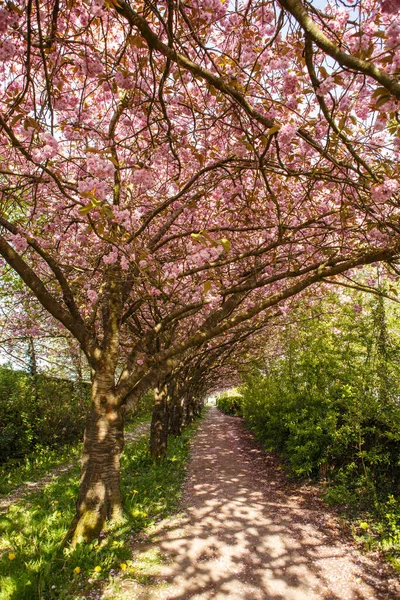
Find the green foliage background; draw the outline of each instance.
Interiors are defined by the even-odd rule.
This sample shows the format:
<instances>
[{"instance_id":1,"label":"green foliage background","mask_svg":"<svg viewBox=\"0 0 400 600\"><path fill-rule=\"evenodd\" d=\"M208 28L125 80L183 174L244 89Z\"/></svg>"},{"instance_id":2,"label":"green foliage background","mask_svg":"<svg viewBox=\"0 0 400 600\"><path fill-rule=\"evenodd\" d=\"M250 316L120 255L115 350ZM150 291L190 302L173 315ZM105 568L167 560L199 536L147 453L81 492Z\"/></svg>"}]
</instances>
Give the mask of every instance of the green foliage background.
<instances>
[{"instance_id":1,"label":"green foliage background","mask_svg":"<svg viewBox=\"0 0 400 600\"><path fill-rule=\"evenodd\" d=\"M86 410L90 397L90 385L84 382L66 380L47 377L43 375L31 376L23 372L0 367L0 463L12 459L18 460L39 448L53 448L73 442L82 436L84 427Z\"/></svg>"},{"instance_id":2,"label":"green foliage background","mask_svg":"<svg viewBox=\"0 0 400 600\"><path fill-rule=\"evenodd\" d=\"M265 352L265 358L254 363L252 373L246 376L244 385L240 389L242 397L234 413L242 415L267 450L277 451L283 456L290 472L296 476L318 477L326 483L326 497L328 501L342 506L352 518L353 527L371 546L378 545L400 557L400 360L400 343L397 312L378 297L363 299L357 294L339 298L333 294L317 308L305 310L295 315L292 322ZM221 409L232 414L228 397L217 403Z\"/></svg>"}]
</instances>

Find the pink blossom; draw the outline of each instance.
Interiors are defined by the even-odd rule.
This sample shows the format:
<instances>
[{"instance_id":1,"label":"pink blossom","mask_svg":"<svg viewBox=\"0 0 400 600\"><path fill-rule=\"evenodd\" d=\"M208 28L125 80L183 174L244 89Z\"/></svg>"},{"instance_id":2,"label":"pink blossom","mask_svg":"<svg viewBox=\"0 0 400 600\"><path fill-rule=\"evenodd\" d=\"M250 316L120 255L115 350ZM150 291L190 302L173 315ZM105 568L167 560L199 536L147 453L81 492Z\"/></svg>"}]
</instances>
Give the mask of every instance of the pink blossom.
<instances>
[{"instance_id":1,"label":"pink blossom","mask_svg":"<svg viewBox=\"0 0 400 600\"><path fill-rule=\"evenodd\" d=\"M382 184L377 185L372 188L372 197L374 201L379 203L384 202L390 199L393 194L399 190L400 186L399 182L393 179L388 179Z\"/></svg>"},{"instance_id":2,"label":"pink blossom","mask_svg":"<svg viewBox=\"0 0 400 600\"><path fill-rule=\"evenodd\" d=\"M115 76L115 80L119 88L127 90L132 89L134 86L134 81L133 77L129 75L125 75L121 72L117 72Z\"/></svg>"},{"instance_id":3,"label":"pink blossom","mask_svg":"<svg viewBox=\"0 0 400 600\"><path fill-rule=\"evenodd\" d=\"M0 43L0 61L7 61L14 57L14 56L16 52L16 47L10 42L8 40L4 40L4 41Z\"/></svg>"},{"instance_id":4,"label":"pink blossom","mask_svg":"<svg viewBox=\"0 0 400 600\"><path fill-rule=\"evenodd\" d=\"M390 14L394 14L400 10L400 0L383 0L381 1L382 11Z\"/></svg>"},{"instance_id":5,"label":"pink blossom","mask_svg":"<svg viewBox=\"0 0 400 600\"><path fill-rule=\"evenodd\" d=\"M125 271L127 271L129 268L129 262L125 256L122 256L120 260L121 269Z\"/></svg>"},{"instance_id":6,"label":"pink blossom","mask_svg":"<svg viewBox=\"0 0 400 600\"><path fill-rule=\"evenodd\" d=\"M15 248L17 252L22 252L26 249L27 245L27 242L25 237L20 234L15 234L17 235L13 235L12 241Z\"/></svg>"},{"instance_id":7,"label":"pink blossom","mask_svg":"<svg viewBox=\"0 0 400 600\"><path fill-rule=\"evenodd\" d=\"M89 172L100 179L104 179L108 177L112 177L114 174L115 168L111 161L107 160L103 158L97 154L90 154L87 159L87 168Z\"/></svg>"},{"instance_id":8,"label":"pink blossom","mask_svg":"<svg viewBox=\"0 0 400 600\"><path fill-rule=\"evenodd\" d=\"M335 86L336 85L333 79L333 77L329 76L319 85L317 93L320 96L326 96Z\"/></svg>"},{"instance_id":9,"label":"pink blossom","mask_svg":"<svg viewBox=\"0 0 400 600\"><path fill-rule=\"evenodd\" d=\"M282 146L285 147L289 146L291 142L295 136L298 128L295 123L288 123L283 125L279 131L278 136L279 141Z\"/></svg>"},{"instance_id":10,"label":"pink blossom","mask_svg":"<svg viewBox=\"0 0 400 600\"><path fill-rule=\"evenodd\" d=\"M290 95L296 93L298 84L298 79L295 74L286 73L284 77L283 86L282 85L282 90L285 94Z\"/></svg>"},{"instance_id":11,"label":"pink blossom","mask_svg":"<svg viewBox=\"0 0 400 600\"><path fill-rule=\"evenodd\" d=\"M151 187L154 183L154 176L151 170L145 169L139 169L134 172L132 176L132 183L143 186L147 188Z\"/></svg>"},{"instance_id":12,"label":"pink blossom","mask_svg":"<svg viewBox=\"0 0 400 600\"><path fill-rule=\"evenodd\" d=\"M15 19L8 10L1 8L0 11L0 34L2 34L6 33L8 27Z\"/></svg>"},{"instance_id":13,"label":"pink blossom","mask_svg":"<svg viewBox=\"0 0 400 600\"><path fill-rule=\"evenodd\" d=\"M114 264L117 262L118 258L118 251L115 247L108 255L103 256L103 260L105 264Z\"/></svg>"},{"instance_id":14,"label":"pink blossom","mask_svg":"<svg viewBox=\"0 0 400 600\"><path fill-rule=\"evenodd\" d=\"M95 77L103 73L103 68L102 64L98 59L94 57L87 56L82 60L80 61L80 65L83 73L89 77Z\"/></svg>"},{"instance_id":15,"label":"pink blossom","mask_svg":"<svg viewBox=\"0 0 400 600\"><path fill-rule=\"evenodd\" d=\"M87 296L91 303L94 304L97 302L98 298L98 294L95 290L89 289L87 292Z\"/></svg>"},{"instance_id":16,"label":"pink blossom","mask_svg":"<svg viewBox=\"0 0 400 600\"><path fill-rule=\"evenodd\" d=\"M92 6L90 11L93 16L101 17L106 14L104 10L103 9L104 1L102 0L93 0Z\"/></svg>"}]
</instances>

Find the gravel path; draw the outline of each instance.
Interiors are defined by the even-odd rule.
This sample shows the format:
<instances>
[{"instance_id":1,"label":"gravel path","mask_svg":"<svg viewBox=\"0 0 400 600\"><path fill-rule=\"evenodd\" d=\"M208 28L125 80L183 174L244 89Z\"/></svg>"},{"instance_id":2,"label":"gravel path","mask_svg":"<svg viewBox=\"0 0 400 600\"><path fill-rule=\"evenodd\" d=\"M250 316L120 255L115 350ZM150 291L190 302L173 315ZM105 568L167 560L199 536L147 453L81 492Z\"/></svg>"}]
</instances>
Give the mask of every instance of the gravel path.
<instances>
[{"instance_id":1,"label":"gravel path","mask_svg":"<svg viewBox=\"0 0 400 600\"><path fill-rule=\"evenodd\" d=\"M400 579L376 556L368 558L360 554L351 541L343 533L333 515L329 514L312 486L295 487L280 470L275 459L261 451L237 418L227 416L212 407L196 434L184 499L185 517L164 522L137 551L157 548L167 561L153 580L153 592L126 580L122 584L126 598L174 600L198 599L271 600L324 600L400 599Z\"/></svg>"},{"instance_id":2,"label":"gravel path","mask_svg":"<svg viewBox=\"0 0 400 600\"><path fill-rule=\"evenodd\" d=\"M40 492L45 486L56 478L72 469L74 463L70 463L52 469L46 476L35 482L25 482L25 484L17 488L11 493L0 499L0 512L6 511L10 505L16 503L27 495L33 492ZM125 442L129 444L140 439L140 437L149 432L149 423L145 422L137 426L133 431L124 433Z\"/></svg>"}]
</instances>

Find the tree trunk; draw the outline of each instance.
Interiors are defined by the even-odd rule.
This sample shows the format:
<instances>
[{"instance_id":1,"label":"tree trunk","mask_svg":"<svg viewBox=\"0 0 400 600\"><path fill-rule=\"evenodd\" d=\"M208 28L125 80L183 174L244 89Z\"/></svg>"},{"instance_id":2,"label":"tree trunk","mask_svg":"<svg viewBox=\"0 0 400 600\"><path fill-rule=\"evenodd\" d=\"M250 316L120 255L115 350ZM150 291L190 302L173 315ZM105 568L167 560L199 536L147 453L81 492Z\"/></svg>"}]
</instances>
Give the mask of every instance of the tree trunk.
<instances>
[{"instance_id":1,"label":"tree trunk","mask_svg":"<svg viewBox=\"0 0 400 600\"><path fill-rule=\"evenodd\" d=\"M193 423L194 419L194 402L192 397L188 396L186 400L185 413L185 418L184 422L186 426L187 426Z\"/></svg>"},{"instance_id":2,"label":"tree trunk","mask_svg":"<svg viewBox=\"0 0 400 600\"><path fill-rule=\"evenodd\" d=\"M182 400L180 396L176 396L172 398L170 407L169 420L169 431L171 435L175 436L179 436L182 434L183 414L183 409Z\"/></svg>"},{"instance_id":3,"label":"tree trunk","mask_svg":"<svg viewBox=\"0 0 400 600\"><path fill-rule=\"evenodd\" d=\"M166 456L168 437L168 396L167 385L164 383L157 386L154 391L154 405L152 415L152 419L150 431L150 444L149 449L153 460L157 460Z\"/></svg>"},{"instance_id":4,"label":"tree trunk","mask_svg":"<svg viewBox=\"0 0 400 600\"><path fill-rule=\"evenodd\" d=\"M194 415L197 419L198 418L201 416L202 411L204 407L204 400L197 400L194 404Z\"/></svg>"},{"instance_id":5,"label":"tree trunk","mask_svg":"<svg viewBox=\"0 0 400 600\"><path fill-rule=\"evenodd\" d=\"M114 394L114 383L113 378L110 374L104 375L97 373L94 378L92 389L92 401L87 416L85 432L80 485L75 517L64 541L71 540L73 545L82 540L89 541L97 537L102 529L107 519L116 520L122 518L122 503L120 487L120 459L124 444L123 429L123 410L119 407Z\"/></svg>"},{"instance_id":6,"label":"tree trunk","mask_svg":"<svg viewBox=\"0 0 400 600\"><path fill-rule=\"evenodd\" d=\"M38 377L37 364L36 351L33 337L29 335L28 342L28 357L29 365L28 363L29 374L31 378L35 404L37 407L39 398L38 391Z\"/></svg>"}]
</instances>

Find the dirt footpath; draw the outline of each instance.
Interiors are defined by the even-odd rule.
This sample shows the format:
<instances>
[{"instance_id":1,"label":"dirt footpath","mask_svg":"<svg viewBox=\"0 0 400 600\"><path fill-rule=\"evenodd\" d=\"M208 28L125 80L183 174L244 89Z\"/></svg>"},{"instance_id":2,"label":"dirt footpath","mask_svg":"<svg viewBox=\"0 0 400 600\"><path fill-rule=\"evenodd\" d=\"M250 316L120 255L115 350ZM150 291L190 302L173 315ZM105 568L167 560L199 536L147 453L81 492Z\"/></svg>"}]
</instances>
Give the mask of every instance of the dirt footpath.
<instances>
[{"instance_id":1,"label":"dirt footpath","mask_svg":"<svg viewBox=\"0 0 400 600\"><path fill-rule=\"evenodd\" d=\"M302 600L327 599L331 600L400 599L399 578L377 558L366 558L359 553L350 540L343 536L334 517L329 515L312 487L296 488L279 469L274 459L259 450L238 419L221 414L217 409L211 407L196 436L184 498L185 517L167 522L152 536L147 548L157 547L166 560L156 580L162 586L152 592L131 589L132 597L168 600L201 599L265 600L269 599Z\"/></svg>"}]
</instances>

